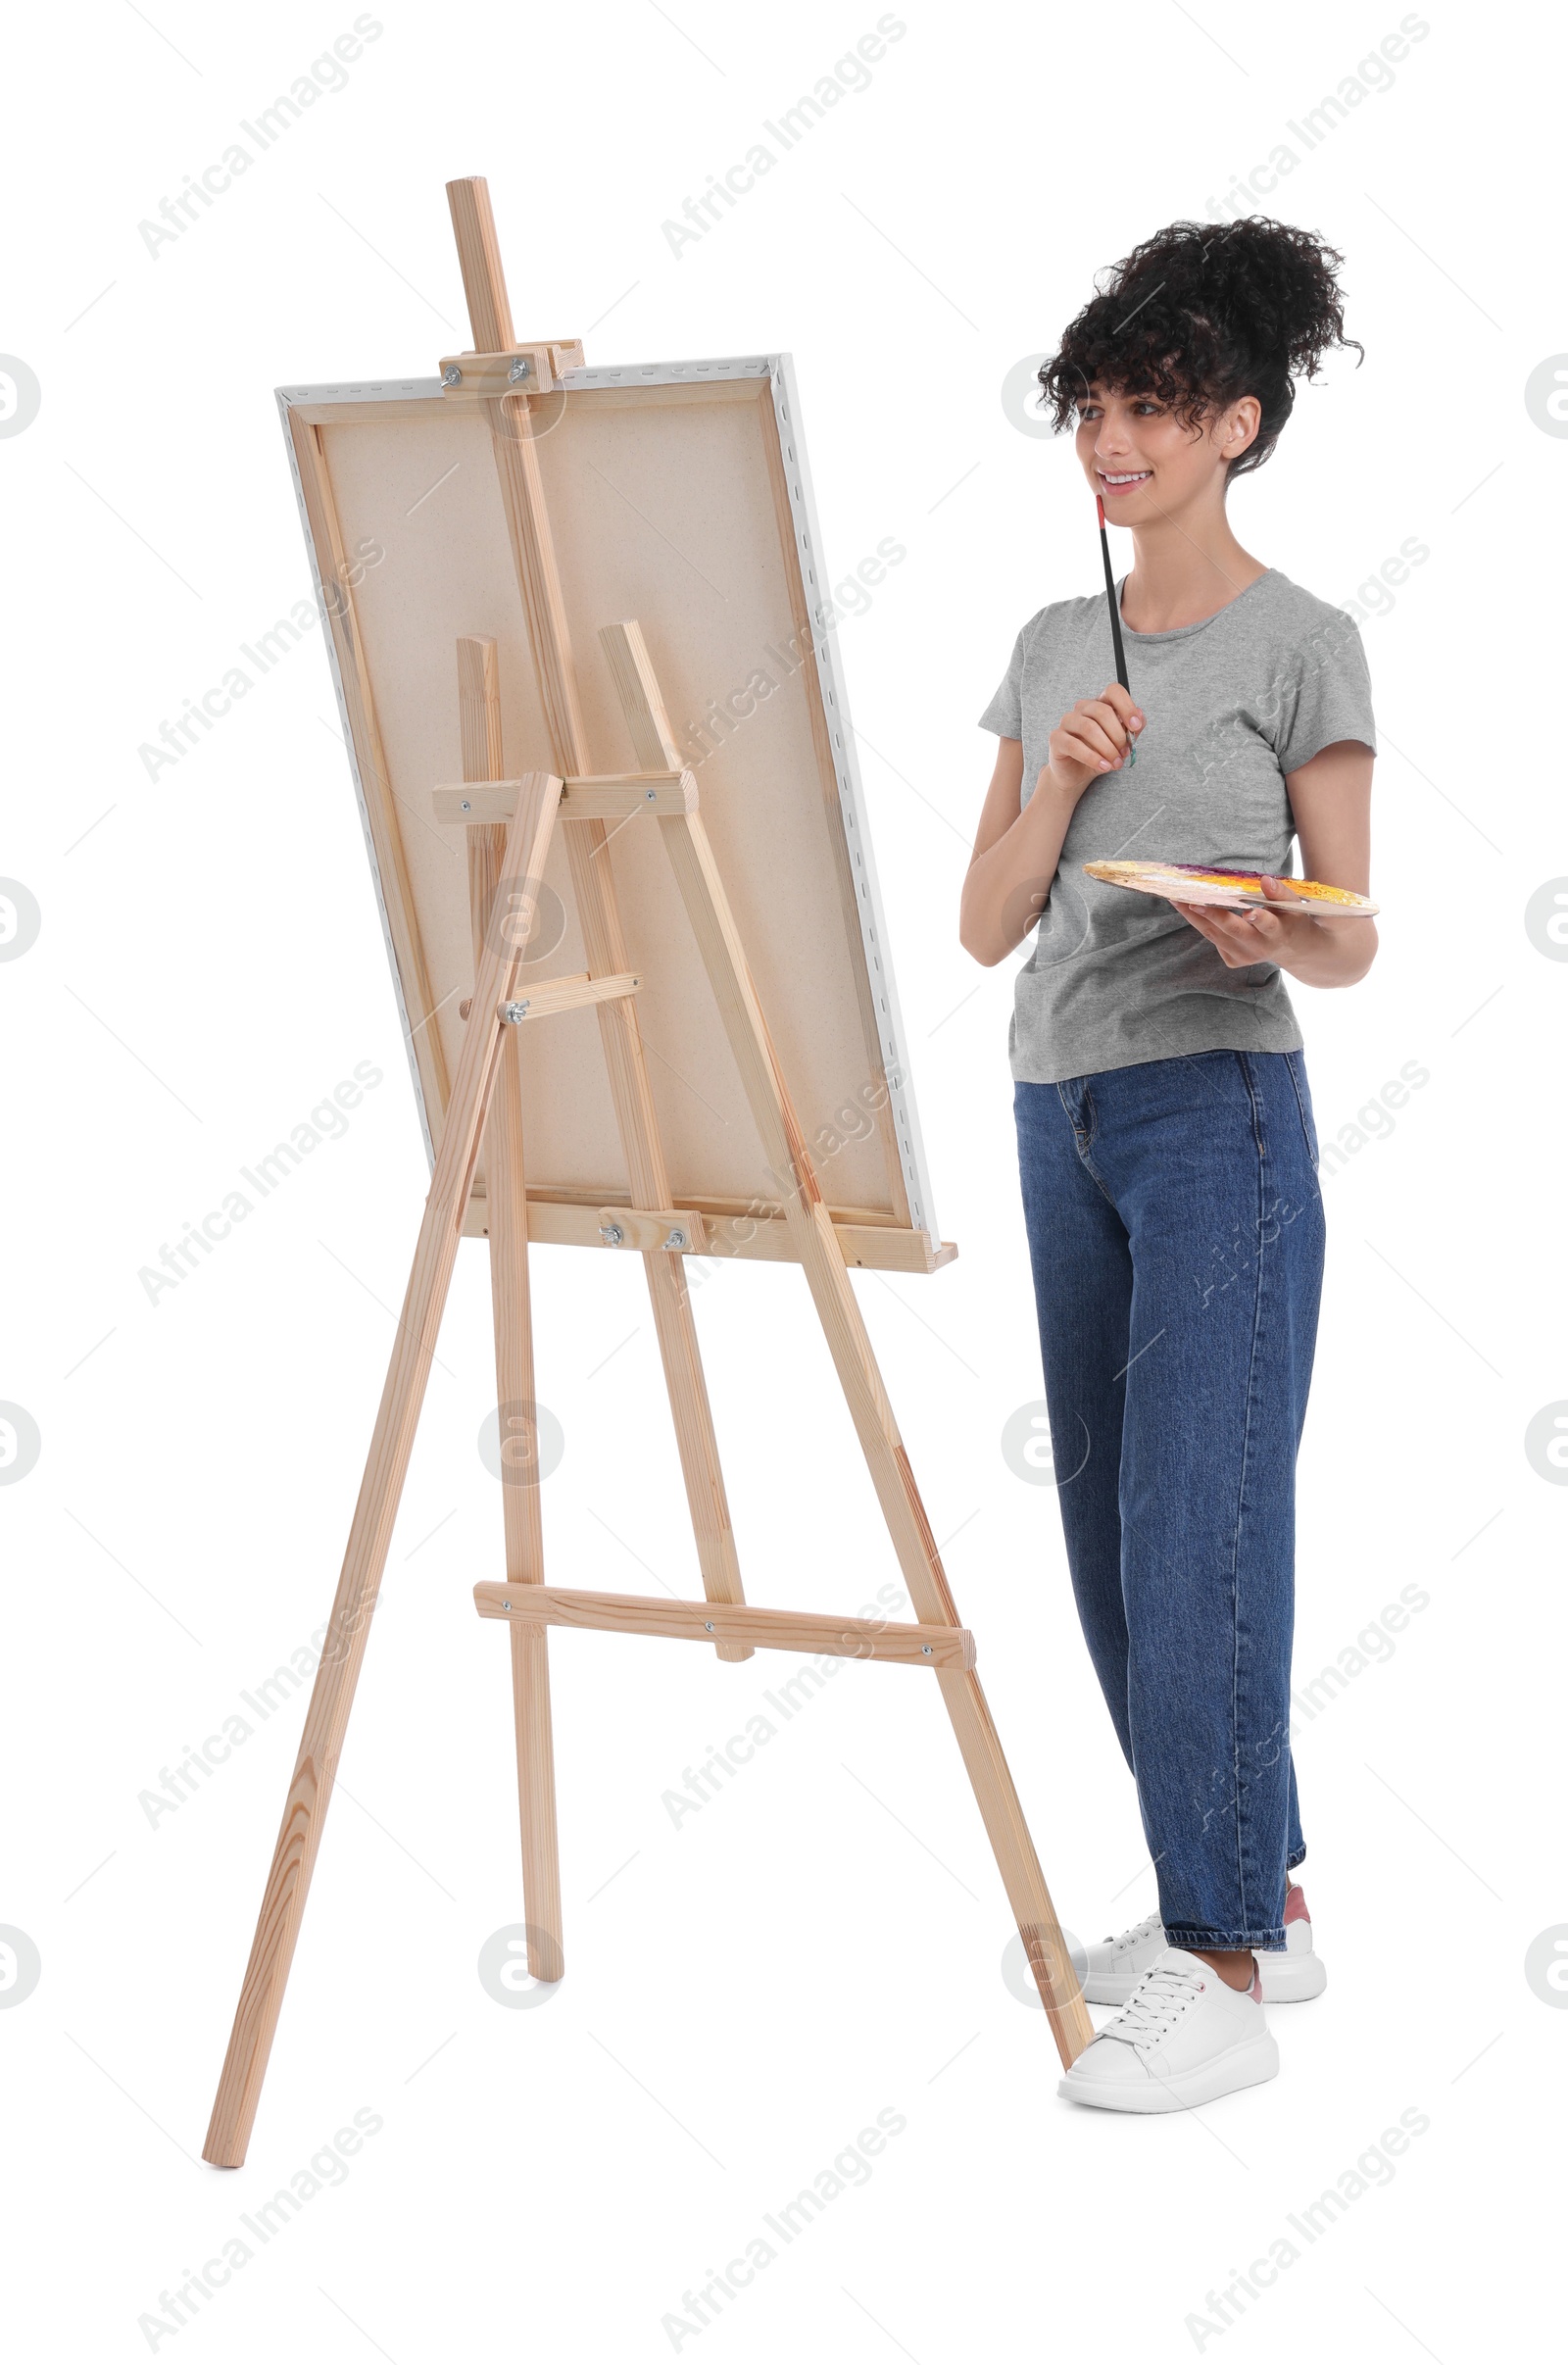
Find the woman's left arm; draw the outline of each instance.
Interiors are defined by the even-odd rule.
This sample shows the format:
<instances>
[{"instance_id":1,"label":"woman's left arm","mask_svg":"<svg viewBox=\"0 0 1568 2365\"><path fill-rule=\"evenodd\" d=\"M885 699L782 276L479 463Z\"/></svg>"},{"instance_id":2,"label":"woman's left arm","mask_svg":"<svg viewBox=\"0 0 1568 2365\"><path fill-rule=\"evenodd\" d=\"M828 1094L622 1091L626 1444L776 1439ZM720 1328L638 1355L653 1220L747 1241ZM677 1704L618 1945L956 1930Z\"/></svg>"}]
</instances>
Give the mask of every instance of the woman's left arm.
<instances>
[{"instance_id":1,"label":"woman's left arm","mask_svg":"<svg viewBox=\"0 0 1568 2365\"><path fill-rule=\"evenodd\" d=\"M1324 988L1353 985L1369 970L1378 946L1375 920L1363 917L1319 918L1297 911L1230 912L1180 902L1174 907L1214 945L1229 968L1268 961L1304 984ZM1364 743L1349 738L1332 743L1286 779L1305 877L1366 895L1370 892L1370 802L1374 755ZM1272 901L1292 901L1291 882L1264 876L1263 891Z\"/></svg>"}]
</instances>

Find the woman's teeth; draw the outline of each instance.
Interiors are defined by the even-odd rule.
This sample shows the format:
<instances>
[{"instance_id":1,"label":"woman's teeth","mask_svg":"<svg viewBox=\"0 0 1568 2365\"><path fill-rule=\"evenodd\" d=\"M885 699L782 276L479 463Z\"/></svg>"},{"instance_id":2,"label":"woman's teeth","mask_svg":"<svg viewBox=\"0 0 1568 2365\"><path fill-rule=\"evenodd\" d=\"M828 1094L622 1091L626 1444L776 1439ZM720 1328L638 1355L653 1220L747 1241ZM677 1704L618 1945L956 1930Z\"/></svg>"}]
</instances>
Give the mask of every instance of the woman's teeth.
<instances>
[{"instance_id":1,"label":"woman's teeth","mask_svg":"<svg viewBox=\"0 0 1568 2365\"><path fill-rule=\"evenodd\" d=\"M1102 483L1112 489L1123 489L1131 485L1147 480L1152 472L1146 470L1134 472L1115 474L1101 471Z\"/></svg>"}]
</instances>

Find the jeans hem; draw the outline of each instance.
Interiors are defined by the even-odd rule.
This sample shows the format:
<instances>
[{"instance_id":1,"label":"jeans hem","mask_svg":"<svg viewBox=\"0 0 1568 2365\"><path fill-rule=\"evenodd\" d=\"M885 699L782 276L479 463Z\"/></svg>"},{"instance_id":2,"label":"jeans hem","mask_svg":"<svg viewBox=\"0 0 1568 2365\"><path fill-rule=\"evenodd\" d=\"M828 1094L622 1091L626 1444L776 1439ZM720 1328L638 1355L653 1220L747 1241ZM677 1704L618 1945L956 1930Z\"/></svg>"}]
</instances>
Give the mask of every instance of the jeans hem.
<instances>
[{"instance_id":1,"label":"jeans hem","mask_svg":"<svg viewBox=\"0 0 1568 2365\"><path fill-rule=\"evenodd\" d=\"M1289 1853L1287 1857L1287 1871L1297 1870L1304 1860L1306 1852L1304 1845L1298 1851Z\"/></svg>"},{"instance_id":2,"label":"jeans hem","mask_svg":"<svg viewBox=\"0 0 1568 2365\"><path fill-rule=\"evenodd\" d=\"M1235 1950L1250 1948L1283 1950L1287 1943L1284 1925L1242 1931L1220 1931L1165 1923L1164 1928L1166 1944L1189 1951Z\"/></svg>"}]
</instances>

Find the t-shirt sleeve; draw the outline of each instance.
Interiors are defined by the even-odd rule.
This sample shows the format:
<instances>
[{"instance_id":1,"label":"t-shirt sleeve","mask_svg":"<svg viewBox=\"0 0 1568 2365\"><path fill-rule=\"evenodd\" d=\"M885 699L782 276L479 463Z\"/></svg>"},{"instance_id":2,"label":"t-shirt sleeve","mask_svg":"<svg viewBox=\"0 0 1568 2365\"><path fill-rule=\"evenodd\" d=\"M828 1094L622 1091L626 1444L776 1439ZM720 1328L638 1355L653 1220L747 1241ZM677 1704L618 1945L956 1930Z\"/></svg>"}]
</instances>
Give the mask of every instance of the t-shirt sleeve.
<instances>
[{"instance_id":1,"label":"t-shirt sleeve","mask_svg":"<svg viewBox=\"0 0 1568 2365\"><path fill-rule=\"evenodd\" d=\"M1338 610L1331 621L1302 645L1283 691L1274 745L1282 773L1290 774L1336 741L1353 738L1377 753L1369 671L1359 630L1352 617Z\"/></svg>"},{"instance_id":2,"label":"t-shirt sleeve","mask_svg":"<svg viewBox=\"0 0 1568 2365\"><path fill-rule=\"evenodd\" d=\"M1022 740L1023 735L1021 698L1025 635L1021 630L1016 639L1007 670L989 704L979 718L979 726L1003 737Z\"/></svg>"}]
</instances>

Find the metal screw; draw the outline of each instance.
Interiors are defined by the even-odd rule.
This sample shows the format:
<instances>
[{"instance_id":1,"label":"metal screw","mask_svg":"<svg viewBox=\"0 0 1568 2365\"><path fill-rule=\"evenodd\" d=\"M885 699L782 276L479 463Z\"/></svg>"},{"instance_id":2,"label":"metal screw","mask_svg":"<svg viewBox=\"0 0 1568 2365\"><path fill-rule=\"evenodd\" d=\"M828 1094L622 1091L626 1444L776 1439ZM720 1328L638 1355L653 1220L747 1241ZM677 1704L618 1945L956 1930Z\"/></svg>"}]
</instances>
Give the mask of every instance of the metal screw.
<instances>
[{"instance_id":1,"label":"metal screw","mask_svg":"<svg viewBox=\"0 0 1568 2365\"><path fill-rule=\"evenodd\" d=\"M712 1621L705 1621L705 1630L710 1633L714 1631L714 1625Z\"/></svg>"},{"instance_id":2,"label":"metal screw","mask_svg":"<svg viewBox=\"0 0 1568 2365\"><path fill-rule=\"evenodd\" d=\"M657 801L658 792L654 789L649 789L645 794L645 801L652 802Z\"/></svg>"},{"instance_id":3,"label":"metal screw","mask_svg":"<svg viewBox=\"0 0 1568 2365\"><path fill-rule=\"evenodd\" d=\"M530 374L531 365L528 356L515 356L511 364L508 372L509 382L514 382Z\"/></svg>"},{"instance_id":4,"label":"metal screw","mask_svg":"<svg viewBox=\"0 0 1568 2365\"><path fill-rule=\"evenodd\" d=\"M932 1646L921 1646L923 1655L932 1655Z\"/></svg>"},{"instance_id":5,"label":"metal screw","mask_svg":"<svg viewBox=\"0 0 1568 2365\"><path fill-rule=\"evenodd\" d=\"M529 1006L528 1000L524 999L506 1002L502 1007L501 1014L505 1022L511 1025L518 1024L525 1018Z\"/></svg>"},{"instance_id":6,"label":"metal screw","mask_svg":"<svg viewBox=\"0 0 1568 2365\"><path fill-rule=\"evenodd\" d=\"M683 1250L688 1242L684 1228L672 1227L664 1244L666 1250Z\"/></svg>"},{"instance_id":7,"label":"metal screw","mask_svg":"<svg viewBox=\"0 0 1568 2365\"><path fill-rule=\"evenodd\" d=\"M602 1240L612 1247L620 1245L624 1237L623 1228L616 1223L611 1223L600 1227Z\"/></svg>"},{"instance_id":8,"label":"metal screw","mask_svg":"<svg viewBox=\"0 0 1568 2365\"><path fill-rule=\"evenodd\" d=\"M449 363L442 370L442 383L446 386L456 386L461 382L462 374L461 370L456 363Z\"/></svg>"},{"instance_id":9,"label":"metal screw","mask_svg":"<svg viewBox=\"0 0 1568 2365\"><path fill-rule=\"evenodd\" d=\"M465 800L461 802L461 810L466 813L471 811L471 805L470 801Z\"/></svg>"}]
</instances>

